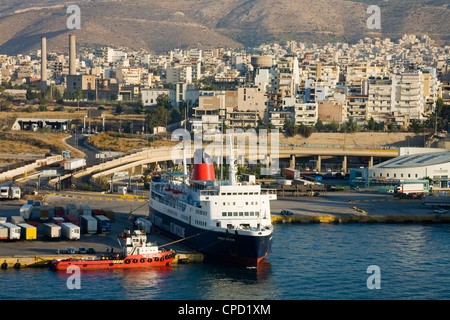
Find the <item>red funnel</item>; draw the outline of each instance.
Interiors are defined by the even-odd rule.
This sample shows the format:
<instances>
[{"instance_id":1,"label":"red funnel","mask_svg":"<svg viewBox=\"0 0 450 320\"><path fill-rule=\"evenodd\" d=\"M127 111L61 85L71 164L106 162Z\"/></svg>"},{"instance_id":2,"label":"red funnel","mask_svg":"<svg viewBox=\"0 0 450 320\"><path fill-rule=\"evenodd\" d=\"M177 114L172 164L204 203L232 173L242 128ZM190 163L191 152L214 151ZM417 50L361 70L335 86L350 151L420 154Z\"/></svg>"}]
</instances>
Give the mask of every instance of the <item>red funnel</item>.
<instances>
[{"instance_id":1,"label":"red funnel","mask_svg":"<svg viewBox=\"0 0 450 320\"><path fill-rule=\"evenodd\" d=\"M190 172L190 180L206 181L211 180L215 180L215 178L214 165L209 163L204 163L200 164L194 164Z\"/></svg>"}]
</instances>

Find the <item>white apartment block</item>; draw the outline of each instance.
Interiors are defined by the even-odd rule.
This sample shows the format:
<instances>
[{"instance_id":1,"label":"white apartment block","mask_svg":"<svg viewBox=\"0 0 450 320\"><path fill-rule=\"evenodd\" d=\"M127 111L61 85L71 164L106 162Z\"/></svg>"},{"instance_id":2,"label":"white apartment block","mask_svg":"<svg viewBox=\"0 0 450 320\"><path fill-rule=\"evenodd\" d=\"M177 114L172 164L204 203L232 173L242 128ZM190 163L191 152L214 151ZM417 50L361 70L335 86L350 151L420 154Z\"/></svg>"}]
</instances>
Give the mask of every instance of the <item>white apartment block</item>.
<instances>
[{"instance_id":1,"label":"white apartment block","mask_svg":"<svg viewBox=\"0 0 450 320\"><path fill-rule=\"evenodd\" d=\"M192 83L192 67L189 63L189 65L182 65L168 66L166 70L166 75L167 83L170 83L175 84L180 82L185 83Z\"/></svg>"},{"instance_id":2,"label":"white apartment block","mask_svg":"<svg viewBox=\"0 0 450 320\"><path fill-rule=\"evenodd\" d=\"M402 73L394 74L392 79L393 85L393 93L396 94L392 97L394 104L394 110L399 112L399 115L408 115L412 119L422 119L425 105L424 93L424 77L421 71L413 73Z\"/></svg>"},{"instance_id":3,"label":"white apartment block","mask_svg":"<svg viewBox=\"0 0 450 320\"><path fill-rule=\"evenodd\" d=\"M172 105L175 105L176 101L176 92L175 90L165 89L159 89L152 88L148 89L142 89L141 92L141 97L144 107L149 107L147 106L153 107L157 105L157 100L158 96L162 94L166 94L169 95L170 99Z\"/></svg>"},{"instance_id":4,"label":"white apartment block","mask_svg":"<svg viewBox=\"0 0 450 320\"><path fill-rule=\"evenodd\" d=\"M257 68L256 73L254 81L255 85L260 86L263 88L266 93L275 93L277 88L278 88L278 71L274 68Z\"/></svg>"},{"instance_id":5,"label":"white apartment block","mask_svg":"<svg viewBox=\"0 0 450 320\"><path fill-rule=\"evenodd\" d=\"M368 118L372 117L377 121L383 121L387 118L395 117L395 121L400 125L404 124L405 117L410 120L413 119L422 120L425 109L426 101L424 94L424 76L421 71L416 72L411 72L393 73L391 79L386 77L384 78L369 79L368 102L367 106Z\"/></svg>"},{"instance_id":6,"label":"white apartment block","mask_svg":"<svg viewBox=\"0 0 450 320\"><path fill-rule=\"evenodd\" d=\"M278 117L280 121L276 124L272 122L275 126L279 125L282 118L284 126L284 118L288 117L297 124L302 124L310 126L314 126L318 119L318 102L308 102L306 103L301 99L297 97L286 97L282 99L282 100L281 114L277 115L273 111L271 114L271 118L276 122ZM284 113L288 110L289 114Z\"/></svg>"}]
</instances>

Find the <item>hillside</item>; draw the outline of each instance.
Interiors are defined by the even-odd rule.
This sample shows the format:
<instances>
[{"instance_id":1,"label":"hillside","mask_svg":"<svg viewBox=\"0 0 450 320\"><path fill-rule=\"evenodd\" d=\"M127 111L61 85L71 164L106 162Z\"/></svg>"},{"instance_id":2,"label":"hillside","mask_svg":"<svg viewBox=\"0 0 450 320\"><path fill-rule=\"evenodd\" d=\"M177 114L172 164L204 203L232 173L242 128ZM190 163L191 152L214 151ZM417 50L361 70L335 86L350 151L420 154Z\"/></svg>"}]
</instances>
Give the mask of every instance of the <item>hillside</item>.
<instances>
[{"instance_id":1,"label":"hillside","mask_svg":"<svg viewBox=\"0 0 450 320\"><path fill-rule=\"evenodd\" d=\"M450 20L446 18L450 13L450 6L443 0L408 0L370 1L320 0L312 2L305 0L178 0L174 1L160 0L93 0L89 1L31 0L3 0L0 4L0 52L9 54L26 53L31 49L39 47L40 36L47 36L49 51L66 51L68 47L68 34L73 32L77 35L79 45L114 45L160 52L176 47L198 46L203 48L219 46L239 48L276 40L283 41L288 40L313 41L317 42L354 41L369 35L397 38L406 33L427 34L441 43L450 43ZM67 17L66 8L73 3L81 7L81 30L68 30L66 26ZM382 30L369 30L366 25L367 18L371 15L366 13L367 5L380 5Z\"/></svg>"}]
</instances>

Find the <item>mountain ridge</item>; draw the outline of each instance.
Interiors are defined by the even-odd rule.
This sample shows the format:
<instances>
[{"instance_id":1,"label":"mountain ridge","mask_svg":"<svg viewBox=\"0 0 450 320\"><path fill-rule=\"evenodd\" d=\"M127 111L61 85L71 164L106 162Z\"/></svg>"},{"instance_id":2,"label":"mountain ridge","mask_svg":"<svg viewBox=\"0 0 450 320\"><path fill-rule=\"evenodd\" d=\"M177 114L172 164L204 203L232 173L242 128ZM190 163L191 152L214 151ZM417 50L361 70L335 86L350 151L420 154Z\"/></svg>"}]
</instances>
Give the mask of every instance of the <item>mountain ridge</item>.
<instances>
[{"instance_id":1,"label":"mountain ridge","mask_svg":"<svg viewBox=\"0 0 450 320\"><path fill-rule=\"evenodd\" d=\"M5 0L0 5L0 53L12 54L25 53L33 49L39 48L41 36L47 36L49 51L68 51L68 34L76 33L79 44L123 46L134 49L143 49L155 52L166 51L176 47L223 47L242 48L272 41L281 41L290 40L320 42L354 42L361 38L368 36L399 38L405 33L420 34L428 34L440 44L450 44L450 20L444 18L450 15L449 5L439 0L415 0L411 1L399 0L377 1L360 0L356 1L342 0L318 0L313 3L307 0L179 0L172 1L154 0L131 0L113 1L109 0L73 1L41 0L38 5L34 0L23 0L19 1ZM68 30L66 24L69 16L66 12L67 5L79 5L81 12L81 30ZM370 4L378 5L381 10L381 30L371 30L367 28L367 20L370 15L366 11Z\"/></svg>"}]
</instances>

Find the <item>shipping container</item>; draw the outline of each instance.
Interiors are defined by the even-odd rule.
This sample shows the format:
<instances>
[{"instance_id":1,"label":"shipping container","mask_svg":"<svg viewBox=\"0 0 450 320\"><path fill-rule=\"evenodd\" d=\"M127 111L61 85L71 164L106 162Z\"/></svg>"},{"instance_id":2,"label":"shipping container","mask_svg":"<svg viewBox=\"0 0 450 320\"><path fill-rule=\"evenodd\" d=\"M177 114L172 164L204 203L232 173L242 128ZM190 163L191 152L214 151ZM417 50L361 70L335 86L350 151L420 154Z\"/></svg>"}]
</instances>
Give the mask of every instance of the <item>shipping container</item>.
<instances>
[{"instance_id":1,"label":"shipping container","mask_svg":"<svg viewBox=\"0 0 450 320\"><path fill-rule=\"evenodd\" d=\"M115 220L115 213L111 210L104 210L104 215L112 221L110 222L114 222Z\"/></svg>"},{"instance_id":2,"label":"shipping container","mask_svg":"<svg viewBox=\"0 0 450 320\"><path fill-rule=\"evenodd\" d=\"M11 223L10 223L4 222L6 223L1 223L2 226L8 228L8 239L11 240L19 240L21 235L21 228L18 226Z\"/></svg>"},{"instance_id":3,"label":"shipping container","mask_svg":"<svg viewBox=\"0 0 450 320\"><path fill-rule=\"evenodd\" d=\"M80 225L79 219L78 215L67 215L65 219L67 223L68 222L69 222L78 226Z\"/></svg>"},{"instance_id":4,"label":"shipping container","mask_svg":"<svg viewBox=\"0 0 450 320\"><path fill-rule=\"evenodd\" d=\"M283 174L284 172L285 177L292 179L300 178L300 171L294 169L288 168L284 168Z\"/></svg>"},{"instance_id":5,"label":"shipping container","mask_svg":"<svg viewBox=\"0 0 450 320\"><path fill-rule=\"evenodd\" d=\"M37 228L39 227L39 222L35 221L28 221L27 223Z\"/></svg>"},{"instance_id":6,"label":"shipping container","mask_svg":"<svg viewBox=\"0 0 450 320\"><path fill-rule=\"evenodd\" d=\"M92 210L90 206L86 204L81 204L79 208L79 214L82 215L87 215L91 216L92 214Z\"/></svg>"},{"instance_id":7,"label":"shipping container","mask_svg":"<svg viewBox=\"0 0 450 320\"><path fill-rule=\"evenodd\" d=\"M62 225L60 224L65 222L65 219L61 217L53 217L52 222L53 223L59 226Z\"/></svg>"},{"instance_id":8,"label":"shipping container","mask_svg":"<svg viewBox=\"0 0 450 320\"><path fill-rule=\"evenodd\" d=\"M65 214L68 215L78 215L78 209L76 205L72 203L70 203L66 205L66 209Z\"/></svg>"},{"instance_id":9,"label":"shipping container","mask_svg":"<svg viewBox=\"0 0 450 320\"><path fill-rule=\"evenodd\" d=\"M100 209L93 209L92 211L92 215L103 215L105 214L104 210Z\"/></svg>"},{"instance_id":10,"label":"shipping container","mask_svg":"<svg viewBox=\"0 0 450 320\"><path fill-rule=\"evenodd\" d=\"M7 222L7 218L5 217L0 217L0 223L2 223Z\"/></svg>"},{"instance_id":11,"label":"shipping container","mask_svg":"<svg viewBox=\"0 0 450 320\"><path fill-rule=\"evenodd\" d=\"M70 240L76 240L80 239L80 227L68 222L61 224L61 235L67 239Z\"/></svg>"},{"instance_id":12,"label":"shipping container","mask_svg":"<svg viewBox=\"0 0 450 320\"><path fill-rule=\"evenodd\" d=\"M54 208L54 216L57 217L64 217L65 215L65 211L63 207L62 207L59 206Z\"/></svg>"},{"instance_id":13,"label":"shipping container","mask_svg":"<svg viewBox=\"0 0 450 320\"><path fill-rule=\"evenodd\" d=\"M21 238L24 240L35 240L37 237L37 228L26 223L22 223L17 225L21 228Z\"/></svg>"},{"instance_id":14,"label":"shipping container","mask_svg":"<svg viewBox=\"0 0 450 320\"><path fill-rule=\"evenodd\" d=\"M49 219L50 215L50 210L49 206L41 206L39 210L39 216L41 221L47 221Z\"/></svg>"},{"instance_id":15,"label":"shipping container","mask_svg":"<svg viewBox=\"0 0 450 320\"><path fill-rule=\"evenodd\" d=\"M25 223L25 221L23 217L21 216L11 216L11 223L15 224L16 225L23 223Z\"/></svg>"},{"instance_id":16,"label":"shipping container","mask_svg":"<svg viewBox=\"0 0 450 320\"><path fill-rule=\"evenodd\" d=\"M111 231L111 221L106 216L102 215L96 215L95 218L97 221L97 229L98 233L104 233L109 234Z\"/></svg>"},{"instance_id":17,"label":"shipping container","mask_svg":"<svg viewBox=\"0 0 450 320\"><path fill-rule=\"evenodd\" d=\"M59 239L61 236L61 226L57 225L53 223L45 223L42 225L42 229L43 233L44 234L51 239Z\"/></svg>"},{"instance_id":18,"label":"shipping container","mask_svg":"<svg viewBox=\"0 0 450 320\"><path fill-rule=\"evenodd\" d=\"M81 168L85 166L86 166L86 160L82 158L78 158L80 159L75 159L66 161L64 164L64 169L67 170L73 170Z\"/></svg>"},{"instance_id":19,"label":"shipping container","mask_svg":"<svg viewBox=\"0 0 450 320\"><path fill-rule=\"evenodd\" d=\"M5 226L0 226L0 240L7 240L8 238L8 230L9 232L8 228L4 227Z\"/></svg>"},{"instance_id":20,"label":"shipping container","mask_svg":"<svg viewBox=\"0 0 450 320\"><path fill-rule=\"evenodd\" d=\"M24 204L20 209L20 216L24 218L22 219L29 220L32 214L33 210L33 206L28 204Z\"/></svg>"},{"instance_id":21,"label":"shipping container","mask_svg":"<svg viewBox=\"0 0 450 320\"><path fill-rule=\"evenodd\" d=\"M97 232L97 221L94 217L86 215L87 216L80 216L80 223L81 231L84 233L88 233L93 234Z\"/></svg>"}]
</instances>

